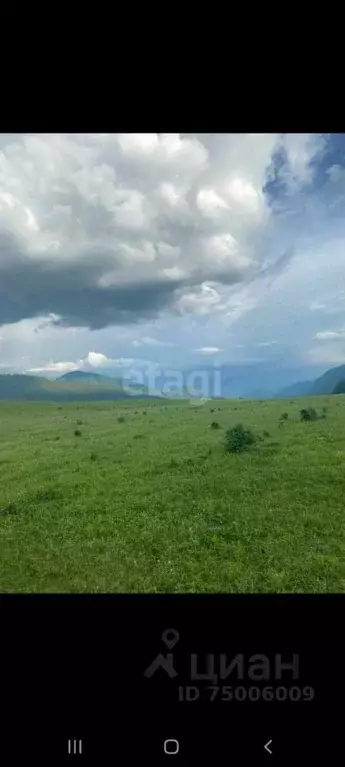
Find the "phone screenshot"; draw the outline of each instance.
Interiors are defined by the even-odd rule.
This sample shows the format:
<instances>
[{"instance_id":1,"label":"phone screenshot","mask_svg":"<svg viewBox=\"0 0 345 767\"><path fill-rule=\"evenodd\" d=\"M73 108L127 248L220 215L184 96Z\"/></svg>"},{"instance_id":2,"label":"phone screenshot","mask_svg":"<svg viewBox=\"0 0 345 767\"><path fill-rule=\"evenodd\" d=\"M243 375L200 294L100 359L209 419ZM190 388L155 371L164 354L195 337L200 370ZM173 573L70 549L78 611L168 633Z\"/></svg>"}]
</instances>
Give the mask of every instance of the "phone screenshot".
<instances>
[{"instance_id":1,"label":"phone screenshot","mask_svg":"<svg viewBox=\"0 0 345 767\"><path fill-rule=\"evenodd\" d=\"M345 133L222 133L1 133L0 140L0 617L3 711L0 750L1 764L184 765L255 765L340 764L343 758L345 545L344 486L345 428Z\"/></svg>"}]
</instances>

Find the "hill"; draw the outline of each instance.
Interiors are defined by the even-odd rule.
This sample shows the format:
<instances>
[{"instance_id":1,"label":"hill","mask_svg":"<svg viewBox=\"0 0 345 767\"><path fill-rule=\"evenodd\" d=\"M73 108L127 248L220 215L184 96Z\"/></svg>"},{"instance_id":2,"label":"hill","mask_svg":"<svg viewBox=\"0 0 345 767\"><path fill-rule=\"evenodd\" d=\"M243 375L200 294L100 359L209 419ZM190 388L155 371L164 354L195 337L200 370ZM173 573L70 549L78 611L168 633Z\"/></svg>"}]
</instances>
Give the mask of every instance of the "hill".
<instances>
[{"instance_id":1,"label":"hill","mask_svg":"<svg viewBox=\"0 0 345 767\"><path fill-rule=\"evenodd\" d=\"M337 367L329 369L321 376L315 380L309 393L312 395L316 395L329 394L333 393L335 388L339 382L345 379L345 364Z\"/></svg>"},{"instance_id":2,"label":"hill","mask_svg":"<svg viewBox=\"0 0 345 767\"><path fill-rule=\"evenodd\" d=\"M338 382L333 391L333 394L341 394L345 393L345 379Z\"/></svg>"},{"instance_id":3,"label":"hill","mask_svg":"<svg viewBox=\"0 0 345 767\"><path fill-rule=\"evenodd\" d=\"M77 370L62 375L56 380L63 381L79 381L92 382L109 381L109 377L100 374L87 372Z\"/></svg>"},{"instance_id":4,"label":"hill","mask_svg":"<svg viewBox=\"0 0 345 767\"><path fill-rule=\"evenodd\" d=\"M57 401L77 401L98 400L131 399L135 397L149 397L146 387L136 384L133 388L135 394L131 394L127 387L125 389L122 381L117 379L111 379L101 376L94 378L77 377L77 379L65 376L61 379L52 381L41 377L16 374L0 375L0 400Z\"/></svg>"},{"instance_id":5,"label":"hill","mask_svg":"<svg viewBox=\"0 0 345 767\"><path fill-rule=\"evenodd\" d=\"M300 381L295 383L280 390L276 396L280 398L300 396L304 396L309 394L314 383L314 382L310 380L308 381Z\"/></svg>"}]
</instances>

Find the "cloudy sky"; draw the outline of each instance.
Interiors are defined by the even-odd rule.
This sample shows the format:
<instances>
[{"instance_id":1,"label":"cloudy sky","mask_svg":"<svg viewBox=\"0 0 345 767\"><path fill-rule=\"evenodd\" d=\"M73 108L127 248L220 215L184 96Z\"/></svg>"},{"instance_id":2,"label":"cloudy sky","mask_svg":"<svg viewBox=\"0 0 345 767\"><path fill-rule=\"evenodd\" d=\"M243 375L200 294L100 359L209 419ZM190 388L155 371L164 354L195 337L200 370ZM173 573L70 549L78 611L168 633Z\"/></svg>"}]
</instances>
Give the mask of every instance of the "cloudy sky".
<instances>
[{"instance_id":1,"label":"cloudy sky","mask_svg":"<svg viewBox=\"0 0 345 767\"><path fill-rule=\"evenodd\" d=\"M345 360L345 134L137 134L0 134L0 372L33 372L59 374L76 369L117 371L123 365L150 361L173 367L197 367L212 360L237 365L271 365L286 369L288 379L297 371L308 378Z\"/></svg>"}]
</instances>

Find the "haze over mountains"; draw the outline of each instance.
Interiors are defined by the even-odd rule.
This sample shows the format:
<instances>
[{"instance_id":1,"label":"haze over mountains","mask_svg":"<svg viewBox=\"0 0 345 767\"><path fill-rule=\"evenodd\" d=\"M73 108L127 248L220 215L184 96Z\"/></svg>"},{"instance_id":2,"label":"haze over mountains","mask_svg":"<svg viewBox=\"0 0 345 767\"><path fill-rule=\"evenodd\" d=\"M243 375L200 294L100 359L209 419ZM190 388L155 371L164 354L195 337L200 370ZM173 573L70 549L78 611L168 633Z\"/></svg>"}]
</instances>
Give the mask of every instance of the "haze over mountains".
<instances>
[{"instance_id":1,"label":"haze over mountains","mask_svg":"<svg viewBox=\"0 0 345 767\"><path fill-rule=\"evenodd\" d=\"M187 397L217 397L270 398L328 394L345 392L345 364L328 370L314 381L300 381L279 390L272 388L251 387L243 379L243 371L239 371L230 366L223 366L216 370L210 366L199 372L186 369L176 376L177 371L161 370L158 376L143 375L141 381L133 380L125 375L116 377L108 375L76 370L52 380L40 376L13 374L0 375L0 400L67 401L107 400L112 399L155 396L172 397L180 396Z\"/></svg>"}]
</instances>

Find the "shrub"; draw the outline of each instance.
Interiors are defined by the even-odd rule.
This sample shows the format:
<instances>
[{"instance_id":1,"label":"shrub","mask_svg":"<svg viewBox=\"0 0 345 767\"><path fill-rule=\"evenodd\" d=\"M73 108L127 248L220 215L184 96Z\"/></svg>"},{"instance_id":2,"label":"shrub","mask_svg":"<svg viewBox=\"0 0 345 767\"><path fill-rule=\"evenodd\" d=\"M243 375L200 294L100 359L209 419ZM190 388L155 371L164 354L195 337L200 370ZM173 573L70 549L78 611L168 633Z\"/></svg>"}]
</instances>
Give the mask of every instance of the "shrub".
<instances>
[{"instance_id":1,"label":"shrub","mask_svg":"<svg viewBox=\"0 0 345 767\"><path fill-rule=\"evenodd\" d=\"M326 406L325 405L322 409L322 414L325 415L328 411L328 407Z\"/></svg>"},{"instance_id":2,"label":"shrub","mask_svg":"<svg viewBox=\"0 0 345 767\"><path fill-rule=\"evenodd\" d=\"M93 451L90 456L90 460L93 461L95 461L97 457L95 453Z\"/></svg>"},{"instance_id":3,"label":"shrub","mask_svg":"<svg viewBox=\"0 0 345 767\"><path fill-rule=\"evenodd\" d=\"M301 421L312 421L317 419L317 414L314 408L307 408L309 409L304 409L300 410L300 417Z\"/></svg>"},{"instance_id":4,"label":"shrub","mask_svg":"<svg viewBox=\"0 0 345 767\"><path fill-rule=\"evenodd\" d=\"M288 418L288 414L289 413L285 412L280 416L280 420L282 421L286 421Z\"/></svg>"},{"instance_id":5,"label":"shrub","mask_svg":"<svg viewBox=\"0 0 345 767\"><path fill-rule=\"evenodd\" d=\"M81 437L81 431L77 429L77 430L74 431L74 435L79 437L80 435Z\"/></svg>"},{"instance_id":6,"label":"shrub","mask_svg":"<svg viewBox=\"0 0 345 767\"><path fill-rule=\"evenodd\" d=\"M135 434L133 437L133 439L141 439L145 436L142 434Z\"/></svg>"},{"instance_id":7,"label":"shrub","mask_svg":"<svg viewBox=\"0 0 345 767\"><path fill-rule=\"evenodd\" d=\"M124 416L119 416L118 419L117 419L119 423L123 423L125 420Z\"/></svg>"},{"instance_id":8,"label":"shrub","mask_svg":"<svg viewBox=\"0 0 345 767\"><path fill-rule=\"evenodd\" d=\"M147 411L143 411L142 413L143 415L147 415Z\"/></svg>"},{"instance_id":9,"label":"shrub","mask_svg":"<svg viewBox=\"0 0 345 767\"><path fill-rule=\"evenodd\" d=\"M219 423L215 421L211 423L211 428L214 429L219 429L220 427Z\"/></svg>"},{"instance_id":10,"label":"shrub","mask_svg":"<svg viewBox=\"0 0 345 767\"><path fill-rule=\"evenodd\" d=\"M78 419L76 423L78 424L76 425L82 425L83 421L82 423L82 420Z\"/></svg>"},{"instance_id":11,"label":"shrub","mask_svg":"<svg viewBox=\"0 0 345 767\"><path fill-rule=\"evenodd\" d=\"M60 436L57 435L55 438L55 441L59 441L60 440Z\"/></svg>"},{"instance_id":12,"label":"shrub","mask_svg":"<svg viewBox=\"0 0 345 767\"><path fill-rule=\"evenodd\" d=\"M263 433L263 437L268 438L270 437L270 433L266 430L264 430Z\"/></svg>"},{"instance_id":13,"label":"shrub","mask_svg":"<svg viewBox=\"0 0 345 767\"><path fill-rule=\"evenodd\" d=\"M256 439L254 435L250 429L245 429L241 423L227 430L226 435L225 448L227 452L240 452L247 449L255 443Z\"/></svg>"},{"instance_id":14,"label":"shrub","mask_svg":"<svg viewBox=\"0 0 345 767\"><path fill-rule=\"evenodd\" d=\"M211 408L210 411L212 414L214 412L214 408Z\"/></svg>"}]
</instances>

